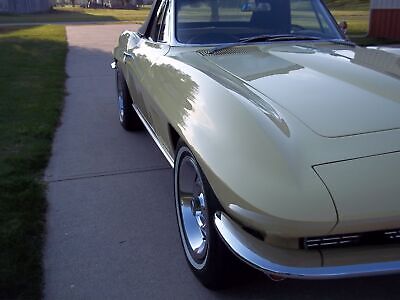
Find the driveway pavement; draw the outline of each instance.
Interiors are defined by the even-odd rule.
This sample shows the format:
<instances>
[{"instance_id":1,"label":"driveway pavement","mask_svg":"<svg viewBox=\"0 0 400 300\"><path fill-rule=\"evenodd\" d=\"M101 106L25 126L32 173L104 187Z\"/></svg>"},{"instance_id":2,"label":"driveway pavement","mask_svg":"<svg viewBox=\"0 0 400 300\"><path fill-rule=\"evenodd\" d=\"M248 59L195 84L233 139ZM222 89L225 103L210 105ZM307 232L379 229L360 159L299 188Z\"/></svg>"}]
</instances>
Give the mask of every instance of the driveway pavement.
<instances>
[{"instance_id":1,"label":"driveway pavement","mask_svg":"<svg viewBox=\"0 0 400 300\"><path fill-rule=\"evenodd\" d=\"M279 283L274 283L258 273L244 269L235 274L240 280L230 288L219 292L212 292L202 287L190 271L185 261L178 236L173 200L172 171L149 136L145 132L137 133L124 132L118 123L118 117L113 73L110 69L111 51L117 40L118 34L126 28L136 29L136 25L67 26L69 48L67 63L68 79L66 83L67 94L61 124L56 134L52 157L46 173L48 188L47 240L44 257L45 277L45 299L278 299L363 299L392 298L400 294L400 276L320 282L287 280Z\"/></svg>"}]
</instances>

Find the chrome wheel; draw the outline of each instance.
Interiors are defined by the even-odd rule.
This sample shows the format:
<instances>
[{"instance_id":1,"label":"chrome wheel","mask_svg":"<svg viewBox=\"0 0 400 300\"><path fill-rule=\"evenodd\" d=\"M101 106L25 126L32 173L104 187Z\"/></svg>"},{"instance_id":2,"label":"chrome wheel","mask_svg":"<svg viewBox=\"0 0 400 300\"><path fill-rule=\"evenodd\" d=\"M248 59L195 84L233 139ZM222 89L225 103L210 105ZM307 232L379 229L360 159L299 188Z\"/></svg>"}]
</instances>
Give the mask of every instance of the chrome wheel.
<instances>
[{"instance_id":1,"label":"chrome wheel","mask_svg":"<svg viewBox=\"0 0 400 300\"><path fill-rule=\"evenodd\" d=\"M118 101L119 117L120 123L123 123L124 121L124 100L123 87L123 83L121 77L121 75L118 70L117 73L117 87Z\"/></svg>"},{"instance_id":2,"label":"chrome wheel","mask_svg":"<svg viewBox=\"0 0 400 300\"><path fill-rule=\"evenodd\" d=\"M192 271L205 286L212 289L217 289L224 286L225 280L229 277L227 273L230 263L228 259L230 254L218 235L213 222L213 217L216 212L222 209L207 179L190 149L180 139L177 144L177 149L174 166L174 190L177 218L182 243L186 258Z\"/></svg>"},{"instance_id":3,"label":"chrome wheel","mask_svg":"<svg viewBox=\"0 0 400 300\"><path fill-rule=\"evenodd\" d=\"M141 122L139 118L136 114L132 106L132 100L128 89L127 84L123 76L123 75L119 69L116 69L116 74L117 96L119 121L122 127L128 131L137 130L142 128Z\"/></svg>"},{"instance_id":4,"label":"chrome wheel","mask_svg":"<svg viewBox=\"0 0 400 300\"><path fill-rule=\"evenodd\" d=\"M209 220L206 195L204 190L204 186L199 169L193 157L189 156L184 156L180 163L176 180L177 186L177 194L176 196L178 217L182 238L187 256L194 267L201 268L207 257L209 246Z\"/></svg>"},{"instance_id":5,"label":"chrome wheel","mask_svg":"<svg viewBox=\"0 0 400 300\"><path fill-rule=\"evenodd\" d=\"M118 97L119 113L119 119L121 123L124 121L124 111L122 91L120 92L119 93Z\"/></svg>"}]
</instances>

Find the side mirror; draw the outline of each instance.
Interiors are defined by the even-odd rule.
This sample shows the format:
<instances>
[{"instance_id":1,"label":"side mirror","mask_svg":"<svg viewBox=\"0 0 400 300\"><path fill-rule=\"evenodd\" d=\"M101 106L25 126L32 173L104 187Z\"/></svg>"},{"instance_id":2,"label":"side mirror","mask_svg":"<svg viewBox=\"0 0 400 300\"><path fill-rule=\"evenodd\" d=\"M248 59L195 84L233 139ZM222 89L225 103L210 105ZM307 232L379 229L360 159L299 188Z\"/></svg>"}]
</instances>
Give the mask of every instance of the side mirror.
<instances>
[{"instance_id":1,"label":"side mirror","mask_svg":"<svg viewBox=\"0 0 400 300\"><path fill-rule=\"evenodd\" d=\"M339 26L345 35L346 33L347 35L348 27L347 21L341 21L339 24Z\"/></svg>"}]
</instances>

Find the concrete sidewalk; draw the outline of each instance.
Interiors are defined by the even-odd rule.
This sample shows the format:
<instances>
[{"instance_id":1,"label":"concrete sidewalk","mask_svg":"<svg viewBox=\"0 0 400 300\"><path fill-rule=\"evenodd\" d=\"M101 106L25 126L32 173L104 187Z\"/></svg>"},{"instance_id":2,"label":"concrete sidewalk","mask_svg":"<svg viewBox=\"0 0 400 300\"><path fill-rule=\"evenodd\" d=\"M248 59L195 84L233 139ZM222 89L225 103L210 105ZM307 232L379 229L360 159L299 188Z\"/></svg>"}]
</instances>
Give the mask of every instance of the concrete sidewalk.
<instances>
[{"instance_id":1,"label":"concrete sidewalk","mask_svg":"<svg viewBox=\"0 0 400 300\"><path fill-rule=\"evenodd\" d=\"M186 263L178 235L173 197L172 171L147 133L127 133L119 125L113 72L109 66L112 59L111 52L117 41L119 33L128 28L135 29L135 25L122 24L98 26L67 26L69 49L67 60L68 79L66 83L67 95L61 123L55 138L52 157L46 173L48 193L47 237L44 258L45 280L45 299L250 299L364 299L393 298L400 293L399 276L320 282L290 280L274 283L255 272L237 275L241 282L221 292L212 292L204 288L191 273Z\"/></svg>"},{"instance_id":2,"label":"concrete sidewalk","mask_svg":"<svg viewBox=\"0 0 400 300\"><path fill-rule=\"evenodd\" d=\"M68 79L66 83L67 94L61 124L55 138L52 157L46 173L49 206L47 220L47 239L44 259L45 271L45 299L108 299L145 298L154 296L168 288L172 282L189 280L179 275L173 278L165 277L165 272L172 273L178 265L186 266L180 251L172 199L171 170L151 139L146 133L127 133L119 126L115 89L114 72L110 69L111 51L117 42L118 34L128 27L127 25L111 25L107 26L95 26L67 27L69 50L67 61ZM156 283L160 285L158 291L152 287ZM167 247L171 243L177 247ZM138 26L131 25L132 30Z\"/></svg>"},{"instance_id":3,"label":"concrete sidewalk","mask_svg":"<svg viewBox=\"0 0 400 300\"><path fill-rule=\"evenodd\" d=\"M146 131L131 134L123 130L119 124L115 88L114 71L109 67L112 60L111 51L116 44L119 34L126 28L137 29L136 25L114 25L92 26L67 26L69 49L67 60L68 79L66 83L67 95L60 126L55 137L52 156L45 178L48 184L48 195L47 236L44 257L45 283L44 294L46 299L188 299L216 298L214 294L203 288L190 271L186 263L179 239L173 196L172 170Z\"/></svg>"}]
</instances>

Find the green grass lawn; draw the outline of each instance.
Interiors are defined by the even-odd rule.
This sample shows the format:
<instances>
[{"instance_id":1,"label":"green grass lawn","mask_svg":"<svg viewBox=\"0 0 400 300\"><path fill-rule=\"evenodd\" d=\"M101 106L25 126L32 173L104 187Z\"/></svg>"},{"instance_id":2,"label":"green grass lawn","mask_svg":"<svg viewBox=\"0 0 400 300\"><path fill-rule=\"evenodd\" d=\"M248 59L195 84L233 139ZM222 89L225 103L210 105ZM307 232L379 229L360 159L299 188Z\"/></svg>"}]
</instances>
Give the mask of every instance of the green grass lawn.
<instances>
[{"instance_id":1,"label":"green grass lawn","mask_svg":"<svg viewBox=\"0 0 400 300\"><path fill-rule=\"evenodd\" d=\"M351 40L356 43L362 46L373 45L380 45L385 44L400 43L400 40L395 40L379 39L368 37L369 25L369 16L370 0L324 0L338 22L343 21L347 21L348 25L348 35Z\"/></svg>"},{"instance_id":2,"label":"green grass lawn","mask_svg":"<svg viewBox=\"0 0 400 300\"><path fill-rule=\"evenodd\" d=\"M52 12L24 15L0 15L0 24L9 23L43 23L66 22L98 22L121 21L143 22L149 13L150 7L146 6L138 10L107 9L89 9L77 7L58 7L51 11Z\"/></svg>"},{"instance_id":3,"label":"green grass lawn","mask_svg":"<svg viewBox=\"0 0 400 300\"><path fill-rule=\"evenodd\" d=\"M338 22L345 20L348 24L348 36L352 41L361 46L377 45L392 44L400 44L400 40L396 40L380 39L376 38L368 37L369 25L369 11L355 11L337 10L333 10L332 12Z\"/></svg>"},{"instance_id":4,"label":"green grass lawn","mask_svg":"<svg viewBox=\"0 0 400 300\"><path fill-rule=\"evenodd\" d=\"M365 10L363 11L369 10L370 4L370 0L324 0L324 1L330 9L339 10L351 11L352 10Z\"/></svg>"},{"instance_id":5,"label":"green grass lawn","mask_svg":"<svg viewBox=\"0 0 400 300\"><path fill-rule=\"evenodd\" d=\"M0 191L0 299L40 299L42 284L42 251L46 209L45 186L41 179L50 154L53 134L58 122L64 97L65 61L67 50L65 31L64 26L49 25L33 27L0 28Z\"/></svg>"},{"instance_id":6,"label":"green grass lawn","mask_svg":"<svg viewBox=\"0 0 400 300\"><path fill-rule=\"evenodd\" d=\"M331 10L331 11L338 22L343 21L347 21L349 28L348 28L350 36L351 35L365 35L368 33L369 23L369 11L351 11L335 10Z\"/></svg>"},{"instance_id":7,"label":"green grass lawn","mask_svg":"<svg viewBox=\"0 0 400 300\"><path fill-rule=\"evenodd\" d=\"M347 21L349 27L348 29L348 33L350 37L356 36L367 35L369 26L369 12L370 0L325 0L328 7L338 22L343 21Z\"/></svg>"}]
</instances>

